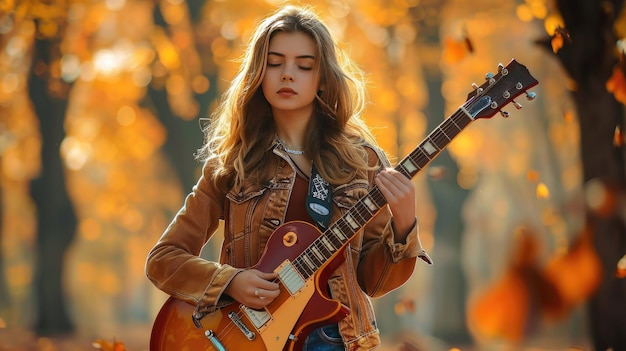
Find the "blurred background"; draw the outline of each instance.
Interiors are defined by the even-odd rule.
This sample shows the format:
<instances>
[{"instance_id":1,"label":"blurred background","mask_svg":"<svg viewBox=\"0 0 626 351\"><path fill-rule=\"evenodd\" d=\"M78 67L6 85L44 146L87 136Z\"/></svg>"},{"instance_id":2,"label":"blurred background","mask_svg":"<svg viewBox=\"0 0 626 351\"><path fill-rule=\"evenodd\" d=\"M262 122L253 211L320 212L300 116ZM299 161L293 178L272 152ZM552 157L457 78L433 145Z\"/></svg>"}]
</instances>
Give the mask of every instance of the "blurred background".
<instances>
[{"instance_id":1,"label":"blurred background","mask_svg":"<svg viewBox=\"0 0 626 351\"><path fill-rule=\"evenodd\" d=\"M436 127L466 101L474 83L483 84L485 75L513 59L526 66L540 84L532 89L538 96L529 103L522 95L515 100L524 107L505 106L510 118L478 119L459 134L442 154L414 178L422 242L435 262L433 266L418 264L411 280L401 288L374 301L386 350L626 350L626 261L624 127L626 88L623 42L626 26L621 0L507 0L323 0L298 2L314 6L332 31L337 41L368 74L370 99L366 116L381 145L396 162L409 153ZM217 98L233 76L247 40L260 19L286 2L267 0L0 0L0 350L147 350L152 323L166 296L150 284L144 274L144 259L196 181L200 167L193 155L203 141L199 120L209 116ZM206 247L202 255L216 260L221 239L218 234Z\"/></svg>"}]
</instances>

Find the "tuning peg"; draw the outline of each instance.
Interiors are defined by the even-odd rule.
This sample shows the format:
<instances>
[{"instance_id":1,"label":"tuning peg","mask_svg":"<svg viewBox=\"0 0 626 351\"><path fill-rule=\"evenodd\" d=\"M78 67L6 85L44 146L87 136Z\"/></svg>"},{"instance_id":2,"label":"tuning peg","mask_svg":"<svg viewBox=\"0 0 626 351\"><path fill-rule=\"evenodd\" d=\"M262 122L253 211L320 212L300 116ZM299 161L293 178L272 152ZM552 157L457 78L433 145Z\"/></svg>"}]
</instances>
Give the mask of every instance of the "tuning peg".
<instances>
[{"instance_id":1,"label":"tuning peg","mask_svg":"<svg viewBox=\"0 0 626 351\"><path fill-rule=\"evenodd\" d=\"M499 63L498 66L498 71L501 72L504 70L504 65L501 63Z\"/></svg>"},{"instance_id":2,"label":"tuning peg","mask_svg":"<svg viewBox=\"0 0 626 351\"><path fill-rule=\"evenodd\" d=\"M492 79L494 76L494 74L490 72L488 72L487 74L486 72L485 79L487 80Z\"/></svg>"},{"instance_id":3,"label":"tuning peg","mask_svg":"<svg viewBox=\"0 0 626 351\"><path fill-rule=\"evenodd\" d=\"M475 90L478 95L482 94L483 90L483 88L482 88L478 85L476 83L472 83L472 86L474 90Z\"/></svg>"},{"instance_id":4,"label":"tuning peg","mask_svg":"<svg viewBox=\"0 0 626 351\"><path fill-rule=\"evenodd\" d=\"M523 106L519 103L515 101L512 101L513 104L518 110L522 108Z\"/></svg>"},{"instance_id":5,"label":"tuning peg","mask_svg":"<svg viewBox=\"0 0 626 351\"><path fill-rule=\"evenodd\" d=\"M506 111L502 111L501 109L500 114L505 118L507 118L511 115Z\"/></svg>"},{"instance_id":6,"label":"tuning peg","mask_svg":"<svg viewBox=\"0 0 626 351\"><path fill-rule=\"evenodd\" d=\"M532 92L526 92L526 97L528 101L531 101L535 99L536 97L536 93Z\"/></svg>"}]
</instances>

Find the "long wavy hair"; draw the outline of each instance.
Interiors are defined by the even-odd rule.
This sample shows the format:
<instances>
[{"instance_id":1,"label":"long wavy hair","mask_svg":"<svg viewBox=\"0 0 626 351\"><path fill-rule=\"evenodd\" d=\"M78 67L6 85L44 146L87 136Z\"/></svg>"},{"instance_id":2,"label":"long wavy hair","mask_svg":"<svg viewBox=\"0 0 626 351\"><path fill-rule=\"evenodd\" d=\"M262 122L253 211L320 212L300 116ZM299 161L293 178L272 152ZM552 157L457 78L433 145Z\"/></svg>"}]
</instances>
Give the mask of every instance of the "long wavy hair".
<instances>
[{"instance_id":1,"label":"long wavy hair","mask_svg":"<svg viewBox=\"0 0 626 351\"><path fill-rule=\"evenodd\" d=\"M305 154L311 158L321 175L332 185L345 183L353 178L357 172L373 169L368 164L364 143L376 144L374 138L361 117L366 101L364 74L335 43L328 29L314 12L309 8L289 5L280 9L260 23L244 53L239 71L229 87L224 93L207 129L205 142L197 157L215 165L213 179L219 189L226 192L246 179L262 185L270 180L275 170L275 165L267 161L271 155L271 148L276 132L271 106L262 94L261 84L265 73L269 43L276 32L301 32L310 36L317 45L317 58L316 63L320 78L320 89L314 102L314 114L307 129L305 141Z\"/></svg>"}]
</instances>

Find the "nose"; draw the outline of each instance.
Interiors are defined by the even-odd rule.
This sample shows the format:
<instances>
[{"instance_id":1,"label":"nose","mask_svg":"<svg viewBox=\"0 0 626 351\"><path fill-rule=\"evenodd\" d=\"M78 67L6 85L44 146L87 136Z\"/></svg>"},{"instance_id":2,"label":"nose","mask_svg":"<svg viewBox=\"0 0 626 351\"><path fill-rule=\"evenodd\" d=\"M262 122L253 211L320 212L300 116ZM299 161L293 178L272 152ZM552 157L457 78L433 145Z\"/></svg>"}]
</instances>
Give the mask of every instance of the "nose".
<instances>
[{"instance_id":1,"label":"nose","mask_svg":"<svg viewBox=\"0 0 626 351\"><path fill-rule=\"evenodd\" d=\"M291 82L293 81L293 76L287 72L283 72L283 74L281 76L281 81L286 82L286 81Z\"/></svg>"}]
</instances>

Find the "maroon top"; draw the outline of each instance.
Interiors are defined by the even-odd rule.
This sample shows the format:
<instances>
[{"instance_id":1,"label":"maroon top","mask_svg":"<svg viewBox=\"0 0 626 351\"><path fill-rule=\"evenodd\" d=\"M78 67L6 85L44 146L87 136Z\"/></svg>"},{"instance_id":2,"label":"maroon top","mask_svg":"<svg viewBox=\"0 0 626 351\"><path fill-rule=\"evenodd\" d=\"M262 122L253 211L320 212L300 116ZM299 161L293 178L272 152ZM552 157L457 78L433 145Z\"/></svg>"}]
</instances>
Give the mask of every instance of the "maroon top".
<instances>
[{"instance_id":1,"label":"maroon top","mask_svg":"<svg viewBox=\"0 0 626 351\"><path fill-rule=\"evenodd\" d=\"M296 172L296 178L289 201L285 221L286 222L298 220L307 222L315 225L315 222L308 212L306 206L306 199L308 192L308 179L300 172Z\"/></svg>"}]
</instances>

